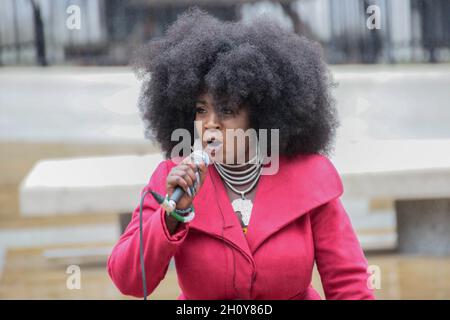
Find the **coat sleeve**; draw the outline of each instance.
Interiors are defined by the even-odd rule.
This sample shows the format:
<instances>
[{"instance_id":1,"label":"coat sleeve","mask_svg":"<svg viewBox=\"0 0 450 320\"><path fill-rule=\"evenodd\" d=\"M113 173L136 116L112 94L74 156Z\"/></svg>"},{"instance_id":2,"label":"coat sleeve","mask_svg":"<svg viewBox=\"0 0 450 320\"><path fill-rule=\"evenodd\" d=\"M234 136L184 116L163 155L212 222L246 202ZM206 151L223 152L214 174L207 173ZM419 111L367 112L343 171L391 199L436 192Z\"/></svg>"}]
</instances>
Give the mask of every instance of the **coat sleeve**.
<instances>
[{"instance_id":1,"label":"coat sleeve","mask_svg":"<svg viewBox=\"0 0 450 320\"><path fill-rule=\"evenodd\" d=\"M316 263L321 279L326 299L353 300L374 299L373 290L368 287L368 264L356 235L354 231L349 218L338 196L332 200L314 210L311 219L314 241Z\"/></svg>"},{"instance_id":2,"label":"coat sleeve","mask_svg":"<svg viewBox=\"0 0 450 320\"><path fill-rule=\"evenodd\" d=\"M147 289L147 294L151 294L166 275L170 261L179 246L186 238L189 228L189 223L179 223L178 229L171 236L165 223L165 212L154 199L150 193L147 193L143 205L143 231L144 255ZM108 259L107 268L109 274L112 280L121 293L137 297L143 297L142 277L140 259L140 247L139 212L140 207L139 203L133 212L131 221L113 249ZM142 191L142 194L149 189L156 191L162 195L166 195L166 188L165 183L168 172L168 167L166 161L162 161L152 175L148 184Z\"/></svg>"}]
</instances>

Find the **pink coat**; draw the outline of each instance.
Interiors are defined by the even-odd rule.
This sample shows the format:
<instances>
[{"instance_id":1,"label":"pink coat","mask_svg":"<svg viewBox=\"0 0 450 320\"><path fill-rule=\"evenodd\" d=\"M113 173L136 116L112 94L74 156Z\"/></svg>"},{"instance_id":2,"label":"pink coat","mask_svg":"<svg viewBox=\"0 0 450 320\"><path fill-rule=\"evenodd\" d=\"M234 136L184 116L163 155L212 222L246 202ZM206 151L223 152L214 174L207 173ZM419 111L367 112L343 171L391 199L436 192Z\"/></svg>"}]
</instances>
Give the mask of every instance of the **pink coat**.
<instances>
[{"instance_id":1,"label":"pink coat","mask_svg":"<svg viewBox=\"0 0 450 320\"><path fill-rule=\"evenodd\" d=\"M298 156L290 160L282 156L279 163L279 172L274 175L262 175L257 186L252 213L247 234L243 232L229 200L224 184L214 166L208 166L209 172L203 185L193 201L196 214L194 220L179 227L174 235L170 235L164 221L164 212L149 193L146 198L143 208L145 259L148 294L152 293L166 274L170 259L174 257L180 291L179 299L321 299L311 283L314 262L316 262L324 290L327 299L374 299L373 291L368 288L367 262L346 212L339 198L343 192L342 182L334 166L326 157L314 154ZM143 296L139 251L139 205L133 212L132 220L111 253L107 266L110 277L123 294L139 297ZM171 159L160 162L144 190L150 188L162 194L166 194L165 180L174 163Z\"/></svg>"}]
</instances>

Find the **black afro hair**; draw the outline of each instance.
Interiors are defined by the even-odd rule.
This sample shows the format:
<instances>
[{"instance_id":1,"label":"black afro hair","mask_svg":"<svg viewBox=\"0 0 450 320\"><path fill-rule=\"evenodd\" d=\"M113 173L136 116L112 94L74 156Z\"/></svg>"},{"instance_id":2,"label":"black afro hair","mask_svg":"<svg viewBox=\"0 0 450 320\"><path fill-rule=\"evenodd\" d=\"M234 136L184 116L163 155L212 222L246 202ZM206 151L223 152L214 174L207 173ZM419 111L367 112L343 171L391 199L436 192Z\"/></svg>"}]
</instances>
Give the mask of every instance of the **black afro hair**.
<instances>
[{"instance_id":1,"label":"black afro hair","mask_svg":"<svg viewBox=\"0 0 450 320\"><path fill-rule=\"evenodd\" d=\"M234 109L243 105L249 106L250 126L255 129L279 129L280 142L279 153L288 156L312 153L328 154L332 149L338 120L334 102L330 94L330 89L333 85L329 71L322 57L321 47L316 43L283 28L267 17L260 17L247 24L240 22L223 22L194 6L182 14L167 30L164 37L153 39L139 50L133 64L135 72L142 84L138 107L145 126L145 137L158 142L167 159L178 141L171 141L172 132L178 128L187 129L194 138L195 101L199 94L206 91L213 97L214 107L220 115L224 108Z\"/></svg>"}]
</instances>

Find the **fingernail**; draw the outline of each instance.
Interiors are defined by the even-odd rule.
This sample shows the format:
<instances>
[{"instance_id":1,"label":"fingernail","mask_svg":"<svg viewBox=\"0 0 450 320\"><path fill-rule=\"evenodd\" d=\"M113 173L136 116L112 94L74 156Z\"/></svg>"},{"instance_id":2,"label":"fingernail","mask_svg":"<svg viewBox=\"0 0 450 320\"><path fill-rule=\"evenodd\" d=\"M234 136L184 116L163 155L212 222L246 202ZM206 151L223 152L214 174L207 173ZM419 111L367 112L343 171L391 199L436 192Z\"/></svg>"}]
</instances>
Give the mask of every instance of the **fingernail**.
<instances>
[{"instance_id":1,"label":"fingernail","mask_svg":"<svg viewBox=\"0 0 450 320\"><path fill-rule=\"evenodd\" d=\"M196 183L199 184L200 182L200 176L198 172L196 172Z\"/></svg>"},{"instance_id":2,"label":"fingernail","mask_svg":"<svg viewBox=\"0 0 450 320\"><path fill-rule=\"evenodd\" d=\"M194 196L197 192L197 188L199 184L196 182L194 184Z\"/></svg>"}]
</instances>

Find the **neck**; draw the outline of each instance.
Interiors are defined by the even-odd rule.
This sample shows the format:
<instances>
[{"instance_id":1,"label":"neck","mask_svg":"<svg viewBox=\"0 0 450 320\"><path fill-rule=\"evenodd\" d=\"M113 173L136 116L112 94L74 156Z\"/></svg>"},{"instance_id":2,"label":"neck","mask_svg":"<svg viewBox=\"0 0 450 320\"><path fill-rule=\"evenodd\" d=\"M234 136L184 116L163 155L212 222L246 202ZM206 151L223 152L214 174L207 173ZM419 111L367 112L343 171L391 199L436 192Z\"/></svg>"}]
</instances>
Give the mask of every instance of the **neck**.
<instances>
[{"instance_id":1,"label":"neck","mask_svg":"<svg viewBox=\"0 0 450 320\"><path fill-rule=\"evenodd\" d=\"M242 164L243 163L233 164L225 164L227 169L234 172L238 173L245 170L250 168L251 167L255 166L256 162L256 159L254 159L256 155L256 149L252 147L251 153L247 148L245 155L245 159L248 163L250 160L254 160L250 163ZM234 161L237 162L237 159Z\"/></svg>"}]
</instances>

